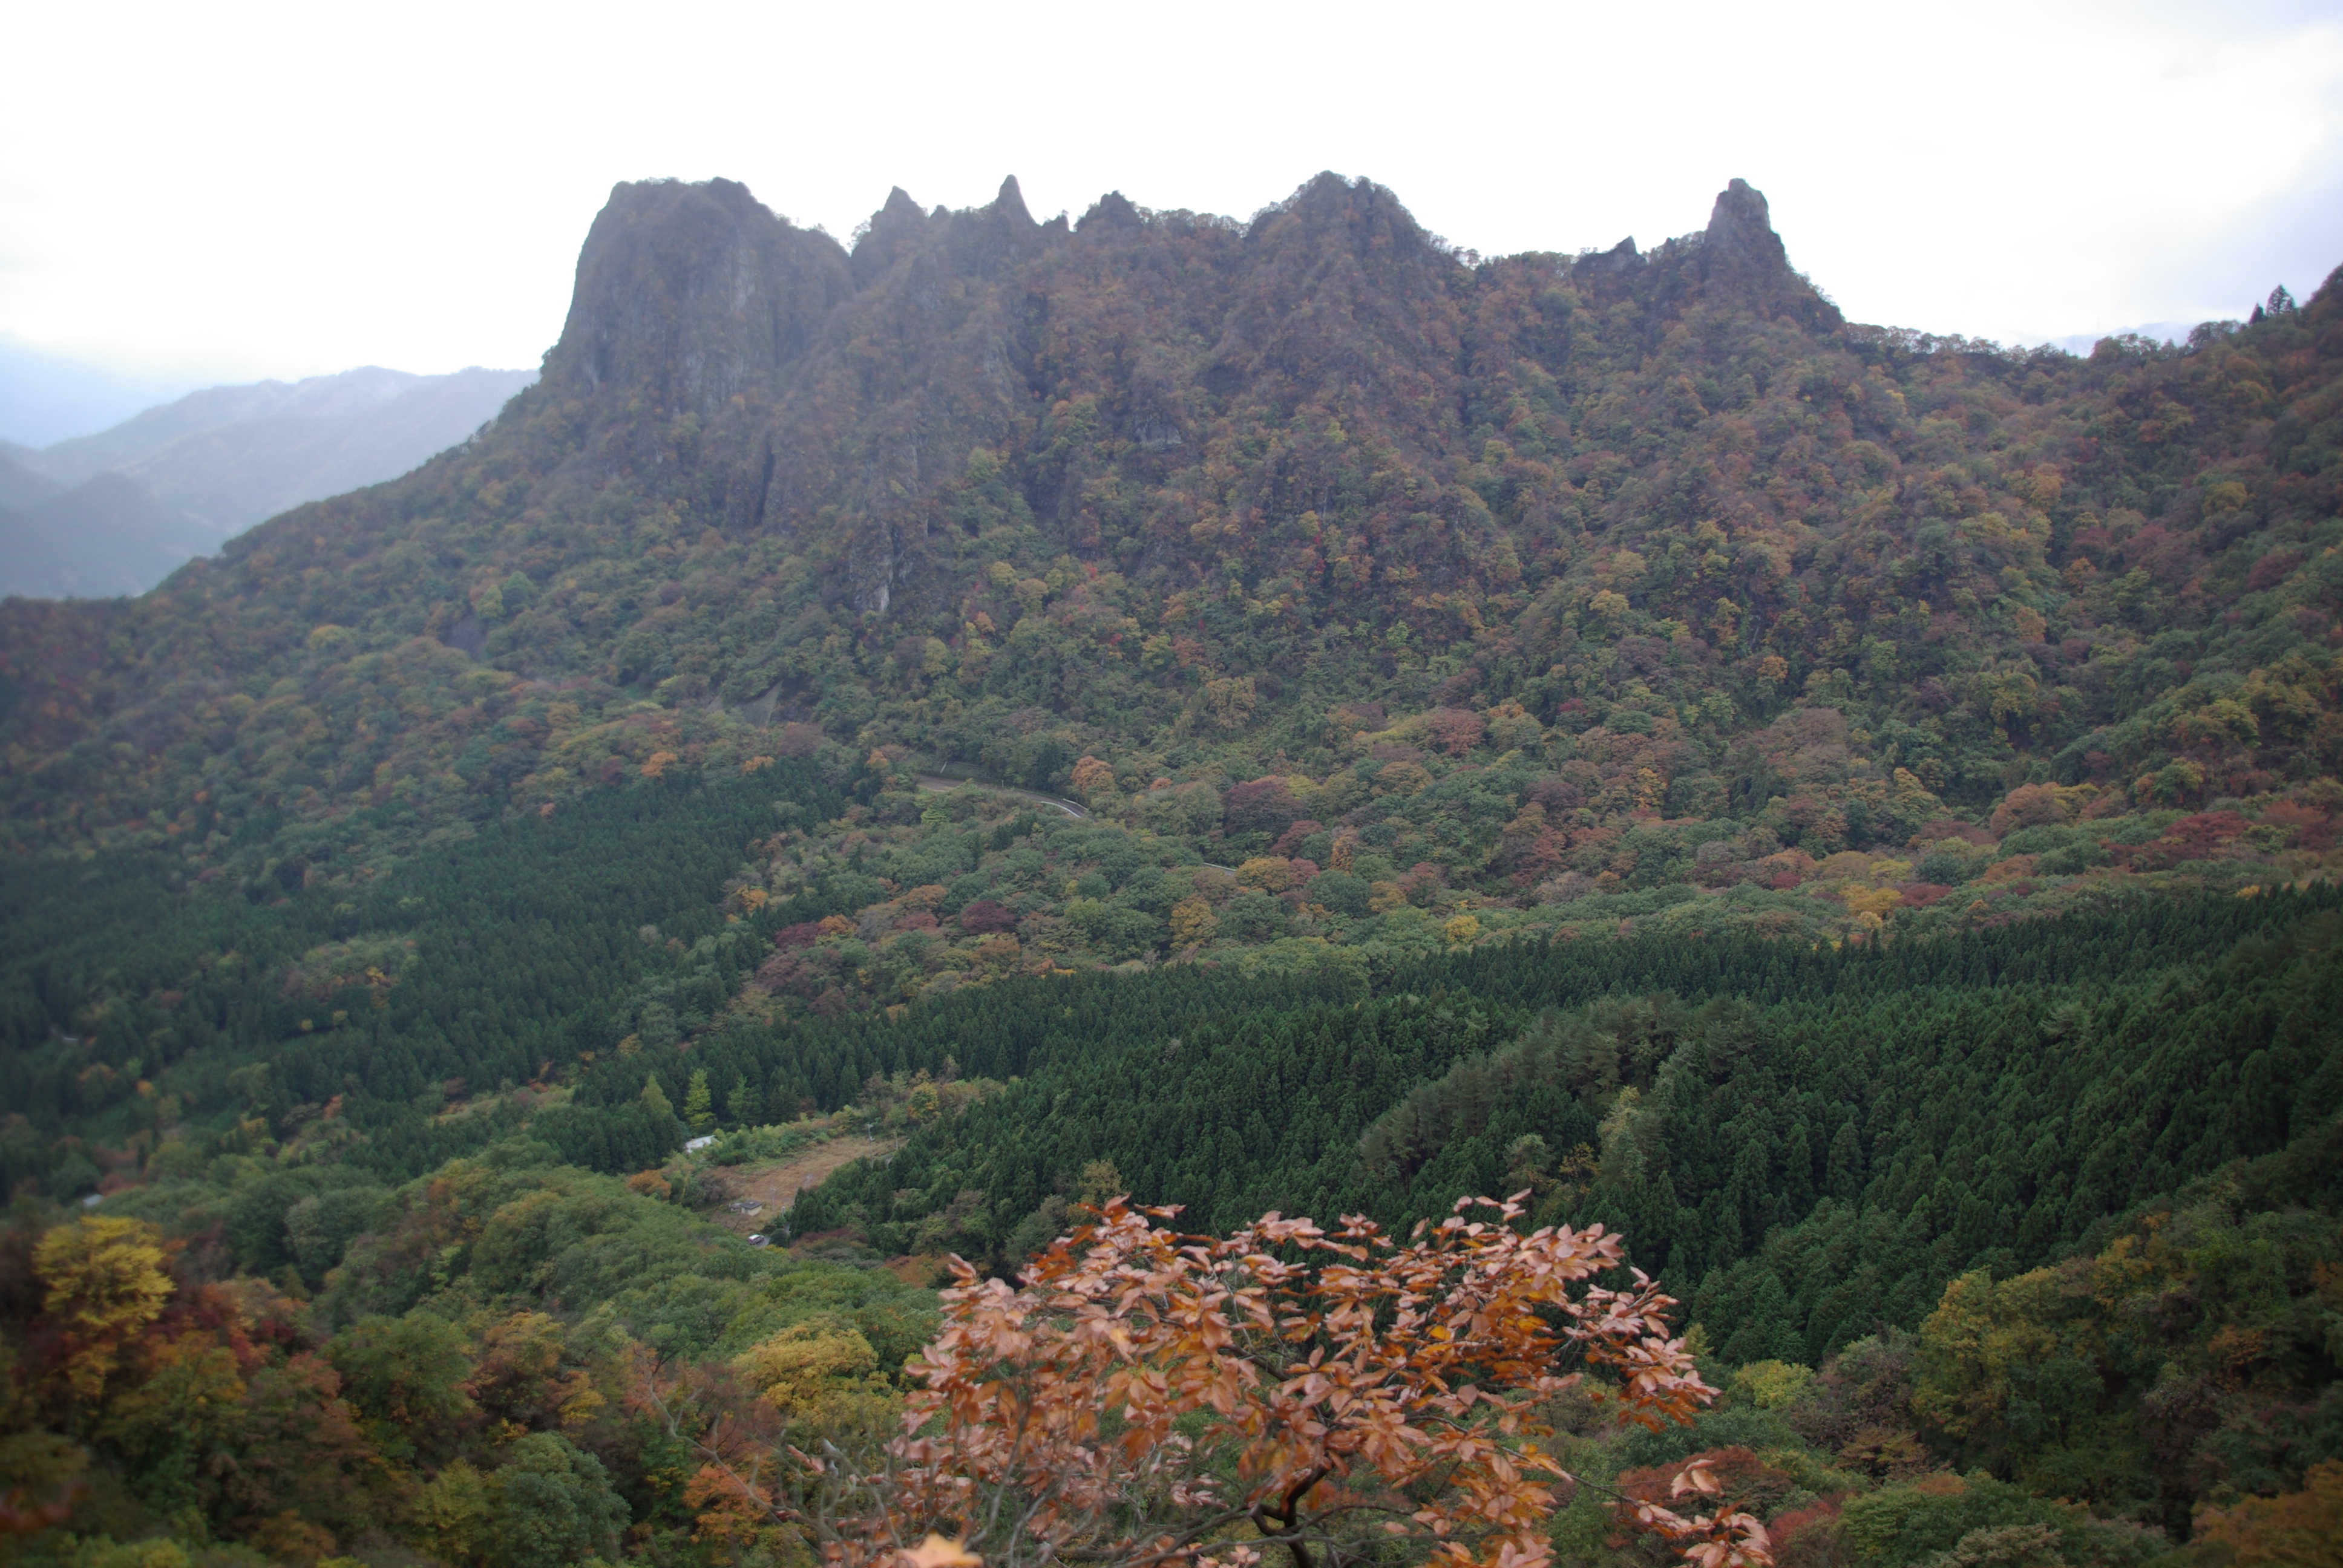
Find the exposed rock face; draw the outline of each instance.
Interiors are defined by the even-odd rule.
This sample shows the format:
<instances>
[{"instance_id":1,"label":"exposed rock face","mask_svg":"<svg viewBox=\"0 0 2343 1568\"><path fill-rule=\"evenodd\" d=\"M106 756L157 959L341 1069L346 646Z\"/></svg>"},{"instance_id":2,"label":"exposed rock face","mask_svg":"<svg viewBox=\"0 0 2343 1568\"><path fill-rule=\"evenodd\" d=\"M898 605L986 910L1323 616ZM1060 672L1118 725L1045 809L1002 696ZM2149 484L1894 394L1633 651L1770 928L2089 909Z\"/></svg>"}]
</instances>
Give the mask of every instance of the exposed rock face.
<instances>
[{"instance_id":1,"label":"exposed rock face","mask_svg":"<svg viewBox=\"0 0 2343 1568\"><path fill-rule=\"evenodd\" d=\"M570 312L535 400L578 399L588 409L590 467L604 472L685 463L698 469L697 508L728 528L759 528L767 518L774 464L770 410L790 368L805 357L836 307L854 295L856 286L844 250L826 235L796 228L769 211L739 182L718 179L699 184L663 181L618 185L590 230L580 255Z\"/></svg>"},{"instance_id":2,"label":"exposed rock face","mask_svg":"<svg viewBox=\"0 0 2343 1568\"><path fill-rule=\"evenodd\" d=\"M1599 310L1629 306L1655 322L1705 303L1817 324L1836 315L1790 267L1760 193L1737 179L1720 196L1707 231L1640 252L1634 240L1572 262L1534 255L1468 266L1423 229L1389 189L1323 173L1249 222L1139 209L1118 193L1100 198L1079 224L1034 220L1012 176L982 208L930 209L894 188L848 251L825 234L791 226L734 181L620 183L581 247L569 317L540 380L490 437L528 451L529 488L503 504L548 518L580 517L613 485L633 492L625 504L689 537L772 534L817 562L832 601L862 612L933 615L951 598L964 547L943 503L980 451L1015 457L1019 506L1063 548L1145 568L1189 548L1250 549L1266 518L1320 508L1335 492L1323 473L1281 477L1291 498L1230 508L1193 497L1148 510L1133 500L1192 471L1216 420L1325 418L1436 469L1455 457L1474 386L1522 352L1563 357L1572 332L1566 301L1475 324L1477 312L1532 274ZM1393 546L1426 592L1497 571L1483 515L1450 497L1384 510L1423 523L1423 540Z\"/></svg>"},{"instance_id":3,"label":"exposed rock face","mask_svg":"<svg viewBox=\"0 0 2343 1568\"><path fill-rule=\"evenodd\" d=\"M897 187L858 235L852 252L774 216L737 182L620 184L582 248L570 317L536 399L578 400L588 438L567 467L569 481L590 488L628 472L675 498L691 527L817 539L844 600L858 610L888 612L938 559L936 497L960 476L971 451L1034 448L1054 407L1100 421L1124 442L1111 478L1086 437L1082 456L1035 470L1023 487L1036 516L1079 549L1100 548L1099 487L1148 484L1193 455L1195 433L1216 407L1323 408L1382 430L1416 456L1445 451L1459 437L1475 274L1424 232L1389 189L1322 173L1244 226L1185 214L1143 214L1118 193L1101 198L1077 226L1033 219L1012 176L985 207L929 210ZM1835 315L1791 269L1761 193L1737 179L1720 196L1707 231L1642 254L1631 239L1567 268L1572 285L1604 302L1625 297L1663 314L1707 302L1815 323ZM1462 555L1423 567L1433 582L1473 569Z\"/></svg>"},{"instance_id":4,"label":"exposed rock face","mask_svg":"<svg viewBox=\"0 0 2343 1568\"><path fill-rule=\"evenodd\" d=\"M1708 298L1714 302L1759 309L1770 315L1789 315L1809 326L1838 321L1837 313L1791 269L1783 242L1771 226L1768 203L1764 194L1737 177L1717 197L1703 238L1700 262Z\"/></svg>"},{"instance_id":5,"label":"exposed rock face","mask_svg":"<svg viewBox=\"0 0 2343 1568\"><path fill-rule=\"evenodd\" d=\"M1644 258L1639 253L1634 237L1630 235L1611 250L1590 258L1584 265L1599 274L1624 274L1631 272L1643 265Z\"/></svg>"},{"instance_id":6,"label":"exposed rock face","mask_svg":"<svg viewBox=\"0 0 2343 1568\"><path fill-rule=\"evenodd\" d=\"M717 179L699 185L669 181L617 185L581 249L570 313L548 367L547 387L568 397L615 393L611 405L637 398L671 417L689 414L709 419L733 397L758 388L770 392L786 367L805 355L832 307L855 291L844 250L825 235L797 229L773 215L737 182Z\"/></svg>"},{"instance_id":7,"label":"exposed rock face","mask_svg":"<svg viewBox=\"0 0 2343 1568\"><path fill-rule=\"evenodd\" d=\"M1068 226L1057 221L1047 226L1035 223L1025 205L1015 176L1005 178L992 205L954 217L946 232L957 273L994 282L1005 278L1022 263L1038 254L1051 239L1062 237Z\"/></svg>"},{"instance_id":8,"label":"exposed rock face","mask_svg":"<svg viewBox=\"0 0 2343 1568\"><path fill-rule=\"evenodd\" d=\"M900 186L892 187L883 206L875 214L851 254L850 264L857 286L870 286L885 274L898 256L923 244L933 227L950 221L942 214L931 218Z\"/></svg>"}]
</instances>

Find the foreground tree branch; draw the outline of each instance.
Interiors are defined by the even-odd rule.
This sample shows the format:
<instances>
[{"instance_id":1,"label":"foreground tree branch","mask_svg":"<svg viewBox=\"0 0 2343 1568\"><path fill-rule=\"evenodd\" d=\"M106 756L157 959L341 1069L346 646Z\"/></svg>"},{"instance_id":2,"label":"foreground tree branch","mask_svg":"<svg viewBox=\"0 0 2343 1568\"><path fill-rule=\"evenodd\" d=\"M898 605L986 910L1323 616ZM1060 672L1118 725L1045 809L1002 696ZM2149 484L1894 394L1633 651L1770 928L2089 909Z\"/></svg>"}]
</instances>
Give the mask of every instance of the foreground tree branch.
<instances>
[{"instance_id":1,"label":"foreground tree branch","mask_svg":"<svg viewBox=\"0 0 2343 1568\"><path fill-rule=\"evenodd\" d=\"M1536 1568L1549 1558L1545 1523L1576 1480L1538 1441L1529 1409L1594 1372L1614 1383L1622 1419L1655 1426L1685 1420L1715 1396L1666 1323L1674 1301L1638 1271L1622 1291L1590 1282L1624 1263L1622 1241L1599 1228L1519 1231L1522 1194L1502 1202L1475 1198L1400 1244L1356 1215L1332 1231L1272 1213L1223 1239L1171 1231L1176 1208L1135 1209L1118 1198L1030 1267L1016 1288L955 1261L942 1332L908 1368L917 1385L885 1456L862 1466L808 1459L820 1500L809 1514L840 1568L895 1559L932 1533L1001 1568L1073 1563L1126 1568L1243 1568L1280 1547L1295 1568L1335 1568L1412 1541L1447 1568ZM1701 1568L1762 1568L1772 1561L1758 1521L1726 1506L1694 1517L1639 1503L1617 1508L1625 1522L1662 1534Z\"/></svg>"}]
</instances>

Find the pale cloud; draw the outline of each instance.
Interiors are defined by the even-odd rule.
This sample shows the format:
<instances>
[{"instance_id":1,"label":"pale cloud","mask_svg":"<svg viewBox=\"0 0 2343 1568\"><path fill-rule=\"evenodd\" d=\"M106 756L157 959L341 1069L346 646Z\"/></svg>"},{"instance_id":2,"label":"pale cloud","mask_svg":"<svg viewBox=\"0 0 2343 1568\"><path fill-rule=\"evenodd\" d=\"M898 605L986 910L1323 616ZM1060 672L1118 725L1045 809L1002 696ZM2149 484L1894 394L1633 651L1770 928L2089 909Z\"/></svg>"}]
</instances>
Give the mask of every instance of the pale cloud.
<instances>
[{"instance_id":1,"label":"pale cloud","mask_svg":"<svg viewBox=\"0 0 2343 1568\"><path fill-rule=\"evenodd\" d=\"M2278 281L2306 295L2343 256L2343 37L2331 5L889 5L45 6L12 23L12 90L0 100L0 329L138 360L209 358L254 373L298 374L374 361L418 371L532 363L558 333L578 242L614 180L658 176L739 177L777 210L843 236L900 183L925 204L979 205L1012 172L1037 214L1081 209L1110 187L1146 206L1250 214L1327 166L1390 185L1430 227L1488 254L1654 241L1701 226L1715 191L1737 175L1766 190L1794 259L1857 318L2009 339L2239 313Z\"/></svg>"}]
</instances>

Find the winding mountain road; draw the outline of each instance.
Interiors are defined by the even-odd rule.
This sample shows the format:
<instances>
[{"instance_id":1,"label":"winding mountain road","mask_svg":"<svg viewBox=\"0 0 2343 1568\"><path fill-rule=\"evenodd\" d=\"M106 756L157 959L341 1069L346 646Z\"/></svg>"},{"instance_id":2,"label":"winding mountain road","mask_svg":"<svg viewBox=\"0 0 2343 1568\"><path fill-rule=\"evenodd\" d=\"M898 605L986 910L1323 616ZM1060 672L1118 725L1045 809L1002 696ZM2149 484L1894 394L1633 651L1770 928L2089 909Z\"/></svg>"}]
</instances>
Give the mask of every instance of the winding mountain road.
<instances>
[{"instance_id":1,"label":"winding mountain road","mask_svg":"<svg viewBox=\"0 0 2343 1568\"><path fill-rule=\"evenodd\" d=\"M956 779L936 774L920 773L914 776L920 788L935 792L946 792L963 787L973 788L1053 808L1076 819L1092 819L1092 813L1075 803L1058 798L974 779ZM1205 862L1210 869L1233 872L1233 868Z\"/></svg>"},{"instance_id":2,"label":"winding mountain road","mask_svg":"<svg viewBox=\"0 0 2343 1568\"><path fill-rule=\"evenodd\" d=\"M920 773L914 777L921 789L938 792L947 792L959 788L973 788L1054 808L1076 819L1090 819L1092 814L1087 809L1072 802L1058 798L974 779L954 779L936 774Z\"/></svg>"}]
</instances>

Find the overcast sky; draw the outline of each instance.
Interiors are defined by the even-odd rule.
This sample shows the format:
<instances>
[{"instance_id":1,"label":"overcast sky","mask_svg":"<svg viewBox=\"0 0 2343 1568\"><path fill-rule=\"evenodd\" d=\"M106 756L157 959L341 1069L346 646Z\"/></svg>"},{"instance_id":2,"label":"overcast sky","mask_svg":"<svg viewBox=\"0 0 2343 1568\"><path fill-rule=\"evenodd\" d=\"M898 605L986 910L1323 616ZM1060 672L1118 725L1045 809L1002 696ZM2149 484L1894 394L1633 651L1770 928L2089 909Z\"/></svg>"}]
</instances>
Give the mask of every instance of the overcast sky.
<instances>
[{"instance_id":1,"label":"overcast sky","mask_svg":"<svg viewBox=\"0 0 2343 1568\"><path fill-rule=\"evenodd\" d=\"M1857 319L2012 340L2242 314L2278 281L2305 297L2343 256L2343 4L1881 5L610 5L175 4L26 6L11 15L9 90L0 95L0 332L87 356L219 379L322 372L370 362L419 371L533 364L558 334L578 245L613 181L660 176L739 177L777 212L845 237L900 183L924 205L976 206L1014 172L1037 216L1082 208L1110 187L1145 206L1250 215L1325 167L1391 186L1428 227L1486 254L1652 242L1702 226L1715 192L1735 176L1765 190L1793 260Z\"/></svg>"}]
</instances>

